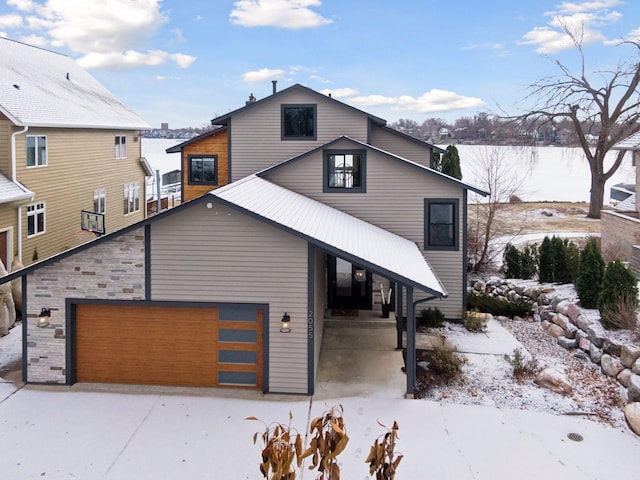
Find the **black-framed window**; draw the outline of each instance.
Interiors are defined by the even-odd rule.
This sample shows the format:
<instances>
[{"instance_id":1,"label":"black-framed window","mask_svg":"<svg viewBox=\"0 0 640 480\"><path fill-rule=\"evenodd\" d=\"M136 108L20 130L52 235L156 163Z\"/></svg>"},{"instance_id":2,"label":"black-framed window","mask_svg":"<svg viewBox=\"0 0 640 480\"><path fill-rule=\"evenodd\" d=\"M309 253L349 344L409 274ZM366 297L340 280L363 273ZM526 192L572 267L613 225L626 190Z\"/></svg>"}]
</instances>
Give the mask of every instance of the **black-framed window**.
<instances>
[{"instance_id":1,"label":"black-framed window","mask_svg":"<svg viewBox=\"0 0 640 480\"><path fill-rule=\"evenodd\" d=\"M459 250L459 199L425 199L424 203L425 215L425 233L425 250Z\"/></svg>"},{"instance_id":2,"label":"black-framed window","mask_svg":"<svg viewBox=\"0 0 640 480\"><path fill-rule=\"evenodd\" d=\"M324 165L323 192L340 192L363 193L366 191L366 150L324 150Z\"/></svg>"},{"instance_id":3,"label":"black-framed window","mask_svg":"<svg viewBox=\"0 0 640 480\"><path fill-rule=\"evenodd\" d=\"M281 136L282 140L317 140L317 106L314 104L293 104L287 105L285 104L281 106Z\"/></svg>"},{"instance_id":4,"label":"black-framed window","mask_svg":"<svg viewBox=\"0 0 640 480\"><path fill-rule=\"evenodd\" d=\"M200 185L217 185L217 155L191 155L188 157L189 169L189 184Z\"/></svg>"}]
</instances>

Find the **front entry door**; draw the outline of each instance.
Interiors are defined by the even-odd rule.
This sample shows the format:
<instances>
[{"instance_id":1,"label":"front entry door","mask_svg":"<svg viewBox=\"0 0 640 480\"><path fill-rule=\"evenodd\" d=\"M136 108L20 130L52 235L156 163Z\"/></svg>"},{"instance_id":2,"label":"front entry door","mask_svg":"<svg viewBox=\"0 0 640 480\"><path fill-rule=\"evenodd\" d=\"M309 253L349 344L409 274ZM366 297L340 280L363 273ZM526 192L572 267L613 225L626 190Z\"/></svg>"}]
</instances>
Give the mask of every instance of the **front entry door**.
<instances>
[{"instance_id":1,"label":"front entry door","mask_svg":"<svg viewBox=\"0 0 640 480\"><path fill-rule=\"evenodd\" d=\"M343 259L332 256L328 256L328 275L329 279L328 302L329 308L340 308L361 309L372 310L372 273Z\"/></svg>"}]
</instances>

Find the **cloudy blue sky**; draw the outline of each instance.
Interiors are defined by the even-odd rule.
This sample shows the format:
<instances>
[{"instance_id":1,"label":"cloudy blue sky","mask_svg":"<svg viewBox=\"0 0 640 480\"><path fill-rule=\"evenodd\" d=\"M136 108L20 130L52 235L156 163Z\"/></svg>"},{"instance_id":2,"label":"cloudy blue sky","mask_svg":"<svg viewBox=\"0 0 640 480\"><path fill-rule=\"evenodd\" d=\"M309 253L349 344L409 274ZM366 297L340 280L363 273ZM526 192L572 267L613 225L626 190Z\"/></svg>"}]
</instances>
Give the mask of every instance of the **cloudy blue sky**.
<instances>
[{"instance_id":1,"label":"cloudy blue sky","mask_svg":"<svg viewBox=\"0 0 640 480\"><path fill-rule=\"evenodd\" d=\"M165 121L172 127L202 126L212 118L242 106L251 92L259 99L271 94L271 80L278 80L278 89L300 83L393 122L401 117L422 121L434 116L449 120L482 112L515 111L515 103L527 95L526 86L537 78L557 72L552 59L575 66L576 55L561 26L580 33L587 59L594 70L614 69L618 60L633 55L635 46L619 45L622 40L640 41L640 10L636 0L553 1L471 0L99 0L0 0L0 35L70 55L154 127Z\"/></svg>"}]
</instances>

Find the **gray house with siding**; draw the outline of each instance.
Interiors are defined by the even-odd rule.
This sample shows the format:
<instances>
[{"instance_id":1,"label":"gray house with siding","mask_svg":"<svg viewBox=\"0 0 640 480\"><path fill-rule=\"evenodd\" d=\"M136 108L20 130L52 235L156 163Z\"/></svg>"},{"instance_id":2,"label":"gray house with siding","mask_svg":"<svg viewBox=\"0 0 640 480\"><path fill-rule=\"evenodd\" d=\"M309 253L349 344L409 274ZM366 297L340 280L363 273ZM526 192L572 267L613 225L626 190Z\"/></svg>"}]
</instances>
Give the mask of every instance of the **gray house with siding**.
<instances>
[{"instance_id":1,"label":"gray house with siding","mask_svg":"<svg viewBox=\"0 0 640 480\"><path fill-rule=\"evenodd\" d=\"M265 392L313 394L326 315L333 309L372 310L375 277L393 287L399 339L406 316L407 346L407 393L413 393L415 378L415 319L420 303L430 301L451 319L460 318L466 302L466 207L468 190L485 193L429 168L433 147L388 129L383 121L301 86L295 86L213 121L228 126L229 183L178 207L4 277L2 282L21 276L25 295L23 377L28 382L70 384L77 382L185 385L260 389Z\"/></svg>"}]
</instances>

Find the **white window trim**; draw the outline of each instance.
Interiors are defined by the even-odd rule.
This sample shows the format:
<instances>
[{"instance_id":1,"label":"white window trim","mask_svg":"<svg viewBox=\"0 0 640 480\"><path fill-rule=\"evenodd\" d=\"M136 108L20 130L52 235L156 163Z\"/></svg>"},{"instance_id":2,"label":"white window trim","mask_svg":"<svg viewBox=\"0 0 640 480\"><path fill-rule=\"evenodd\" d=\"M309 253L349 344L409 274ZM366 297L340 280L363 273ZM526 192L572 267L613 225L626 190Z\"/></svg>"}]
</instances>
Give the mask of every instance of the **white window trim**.
<instances>
[{"instance_id":1,"label":"white window trim","mask_svg":"<svg viewBox=\"0 0 640 480\"><path fill-rule=\"evenodd\" d=\"M140 183L137 181L124 184L124 200L126 203L126 210L123 211L125 216L136 213L140 211Z\"/></svg>"},{"instance_id":2,"label":"white window trim","mask_svg":"<svg viewBox=\"0 0 640 480\"><path fill-rule=\"evenodd\" d=\"M38 202L27 205L26 209L27 211L27 238L35 237L46 233L46 202ZM38 231L32 234L28 234L29 217L34 217L34 225L37 231L38 219L39 214L43 215L43 231ZM32 209L30 212L30 207Z\"/></svg>"},{"instance_id":3,"label":"white window trim","mask_svg":"<svg viewBox=\"0 0 640 480\"><path fill-rule=\"evenodd\" d=\"M48 165L48 139L46 135L27 135L25 140L26 154L25 163L27 169L45 167ZM28 149L29 151L28 142L28 138L35 138L35 148L34 156L36 164L32 165L28 165ZM44 159L42 163L38 163L38 138L44 138L44 145L45 149L44 152Z\"/></svg>"},{"instance_id":4,"label":"white window trim","mask_svg":"<svg viewBox=\"0 0 640 480\"><path fill-rule=\"evenodd\" d=\"M93 199L94 201L94 212L99 213L106 214L106 188L102 188L94 191ZM96 210L96 203L99 206Z\"/></svg>"},{"instance_id":5,"label":"white window trim","mask_svg":"<svg viewBox=\"0 0 640 480\"><path fill-rule=\"evenodd\" d=\"M124 135L115 135L115 159L124 159L127 157L127 153L126 136Z\"/></svg>"}]
</instances>

